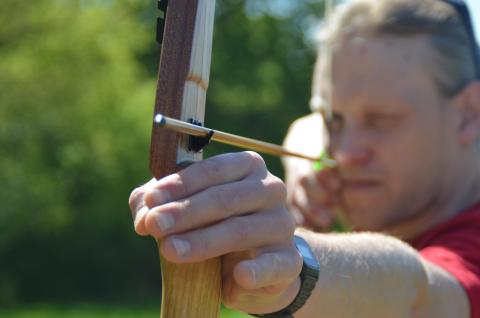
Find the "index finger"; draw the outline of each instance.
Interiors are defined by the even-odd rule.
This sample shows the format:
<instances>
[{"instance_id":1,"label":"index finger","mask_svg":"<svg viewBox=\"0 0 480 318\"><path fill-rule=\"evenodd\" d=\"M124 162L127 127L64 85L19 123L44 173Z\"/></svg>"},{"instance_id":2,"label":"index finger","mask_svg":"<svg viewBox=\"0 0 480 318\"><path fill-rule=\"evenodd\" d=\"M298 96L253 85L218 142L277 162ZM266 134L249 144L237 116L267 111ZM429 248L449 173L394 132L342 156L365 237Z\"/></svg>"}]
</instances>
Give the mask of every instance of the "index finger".
<instances>
[{"instance_id":1,"label":"index finger","mask_svg":"<svg viewBox=\"0 0 480 318\"><path fill-rule=\"evenodd\" d=\"M264 162L261 156L253 152L243 152L239 153L224 154L197 162L181 171L166 177L156 182L150 190L146 193L145 198L146 205L151 208L163 204L190 196L210 187L233 182L253 176L267 177L268 173Z\"/></svg>"}]
</instances>

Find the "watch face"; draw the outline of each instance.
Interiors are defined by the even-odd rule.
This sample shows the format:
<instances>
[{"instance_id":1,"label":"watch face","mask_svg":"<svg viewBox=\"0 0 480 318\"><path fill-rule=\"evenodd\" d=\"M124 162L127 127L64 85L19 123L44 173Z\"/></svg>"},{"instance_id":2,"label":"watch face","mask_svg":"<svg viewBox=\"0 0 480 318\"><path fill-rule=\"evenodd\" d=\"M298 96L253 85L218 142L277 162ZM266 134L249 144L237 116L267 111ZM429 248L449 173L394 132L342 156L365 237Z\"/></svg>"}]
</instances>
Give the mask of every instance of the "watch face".
<instances>
[{"instance_id":1,"label":"watch face","mask_svg":"<svg viewBox=\"0 0 480 318\"><path fill-rule=\"evenodd\" d=\"M296 246L303 258L304 262L308 267L313 268L318 270L319 269L319 265L316 257L311 250L308 244L303 238L296 236L295 235L294 239Z\"/></svg>"}]
</instances>

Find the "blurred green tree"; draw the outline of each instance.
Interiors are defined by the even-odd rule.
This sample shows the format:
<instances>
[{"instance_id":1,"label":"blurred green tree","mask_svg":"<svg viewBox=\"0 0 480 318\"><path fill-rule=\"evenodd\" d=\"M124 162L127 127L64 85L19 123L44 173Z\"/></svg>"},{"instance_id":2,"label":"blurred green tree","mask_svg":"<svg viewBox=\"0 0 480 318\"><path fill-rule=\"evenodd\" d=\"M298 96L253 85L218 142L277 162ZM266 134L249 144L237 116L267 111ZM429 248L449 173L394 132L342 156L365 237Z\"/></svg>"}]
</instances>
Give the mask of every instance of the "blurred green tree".
<instances>
[{"instance_id":1,"label":"blurred green tree","mask_svg":"<svg viewBox=\"0 0 480 318\"><path fill-rule=\"evenodd\" d=\"M159 284L158 257L151 239L149 244L134 234L126 202L131 189L148 178L148 150L159 49L154 41L155 1L125 0L38 0L33 2L2 0L0 6L0 305L31 301L109 301L158 297ZM211 87L208 98L207 123L211 127L280 143L291 119L307 112L314 53L306 35L313 19L322 16L323 6L320 1L300 1L292 6L281 0L260 2L239 0L219 0L214 41ZM273 172L281 175L279 159L267 158ZM232 149L217 145L206 151L209 155Z\"/></svg>"}]
</instances>

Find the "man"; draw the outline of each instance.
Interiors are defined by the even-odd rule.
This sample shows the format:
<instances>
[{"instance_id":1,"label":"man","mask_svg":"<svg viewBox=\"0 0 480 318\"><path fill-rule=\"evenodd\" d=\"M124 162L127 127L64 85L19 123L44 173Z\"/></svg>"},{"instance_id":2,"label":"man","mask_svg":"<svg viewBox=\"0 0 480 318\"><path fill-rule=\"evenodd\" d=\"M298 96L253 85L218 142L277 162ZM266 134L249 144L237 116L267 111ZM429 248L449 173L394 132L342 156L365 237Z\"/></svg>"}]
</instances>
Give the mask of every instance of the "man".
<instances>
[{"instance_id":1,"label":"man","mask_svg":"<svg viewBox=\"0 0 480 318\"><path fill-rule=\"evenodd\" d=\"M337 162L337 168L320 171L302 184L308 201L326 208L342 211L342 216L356 232L347 234L319 234L300 229L295 232L305 239L318 260L319 268L308 262L308 246L300 245L298 252L293 243L294 224L285 206L286 192L283 183L268 172L260 156L250 152L223 155L200 162L164 179L151 182L131 193L130 203L137 233L162 239L161 251L172 262L192 262L223 255L224 269L223 299L227 306L251 313L275 313L264 317L281 317L280 313L293 312L295 317L437 317L480 318L480 151L478 144L480 129L480 84L476 77L480 72L473 59L474 45L454 5L440 0L357 0L337 11L331 21L315 75L313 101L324 100L322 112L328 127L330 153ZM308 283L315 279L317 272L319 280L312 286Z\"/></svg>"}]
</instances>

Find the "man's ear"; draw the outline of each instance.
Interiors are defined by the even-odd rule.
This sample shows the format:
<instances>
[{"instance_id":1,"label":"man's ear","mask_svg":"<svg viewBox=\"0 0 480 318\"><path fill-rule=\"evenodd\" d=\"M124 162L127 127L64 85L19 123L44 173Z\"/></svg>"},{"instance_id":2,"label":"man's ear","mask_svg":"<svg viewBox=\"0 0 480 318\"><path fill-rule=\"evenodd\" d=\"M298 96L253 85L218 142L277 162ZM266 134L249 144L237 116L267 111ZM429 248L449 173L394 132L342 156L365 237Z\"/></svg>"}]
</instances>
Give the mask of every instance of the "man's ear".
<instances>
[{"instance_id":1,"label":"man's ear","mask_svg":"<svg viewBox=\"0 0 480 318\"><path fill-rule=\"evenodd\" d=\"M480 81L474 81L464 88L460 94L455 99L455 103L457 106L461 116L461 124L459 128L459 141L463 144L470 144L476 141L480 135Z\"/></svg>"}]
</instances>

